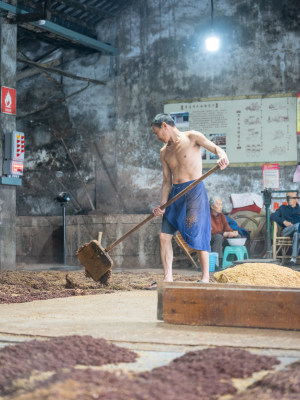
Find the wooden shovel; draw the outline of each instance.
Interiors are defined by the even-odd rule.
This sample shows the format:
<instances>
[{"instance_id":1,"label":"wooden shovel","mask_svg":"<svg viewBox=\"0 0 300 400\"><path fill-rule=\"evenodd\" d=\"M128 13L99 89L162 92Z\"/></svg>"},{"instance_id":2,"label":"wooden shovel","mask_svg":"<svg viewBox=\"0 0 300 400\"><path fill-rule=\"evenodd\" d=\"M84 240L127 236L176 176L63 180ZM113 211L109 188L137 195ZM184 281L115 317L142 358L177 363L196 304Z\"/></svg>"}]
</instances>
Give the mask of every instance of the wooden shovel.
<instances>
[{"instance_id":1,"label":"wooden shovel","mask_svg":"<svg viewBox=\"0 0 300 400\"><path fill-rule=\"evenodd\" d=\"M85 268L88 274L96 281L102 281L103 284L107 279L102 280L101 278L110 271L113 266L113 261L108 253L111 250L118 244L150 220L155 217L153 213L121 237L110 245L105 248L101 245L100 241L94 240L80 247L76 253L81 263ZM162 211L185 194L210 175L219 169L219 165L216 165L171 199L160 207Z\"/></svg>"}]
</instances>

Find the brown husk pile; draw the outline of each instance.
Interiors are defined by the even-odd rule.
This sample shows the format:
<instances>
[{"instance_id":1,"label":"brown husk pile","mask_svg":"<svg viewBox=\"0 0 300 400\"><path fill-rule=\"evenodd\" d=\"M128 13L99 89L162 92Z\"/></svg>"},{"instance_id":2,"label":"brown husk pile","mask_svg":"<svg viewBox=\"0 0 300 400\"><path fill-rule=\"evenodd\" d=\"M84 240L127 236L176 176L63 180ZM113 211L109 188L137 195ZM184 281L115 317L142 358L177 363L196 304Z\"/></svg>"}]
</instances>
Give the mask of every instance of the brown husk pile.
<instances>
[{"instance_id":1,"label":"brown husk pile","mask_svg":"<svg viewBox=\"0 0 300 400\"><path fill-rule=\"evenodd\" d=\"M113 273L111 278L107 286L94 281L90 278L86 277L84 271L71 271L67 272L59 271L41 271L37 272L29 271L4 271L0 273L0 303L19 303L63 297L110 293L119 290L141 290L145 288L155 281L159 281L163 280L163 275L149 272L145 273L136 273L132 272L118 273ZM200 277L200 273L193 276L183 276L178 274L174 274L174 280L196 282Z\"/></svg>"},{"instance_id":2,"label":"brown husk pile","mask_svg":"<svg viewBox=\"0 0 300 400\"><path fill-rule=\"evenodd\" d=\"M240 284L262 286L289 287L300 287L300 273L289 268L269 263L244 263L231 268L227 268L226 270L215 273L214 277L218 282L223 283Z\"/></svg>"},{"instance_id":3,"label":"brown husk pile","mask_svg":"<svg viewBox=\"0 0 300 400\"><path fill-rule=\"evenodd\" d=\"M231 378L247 379L255 372L270 370L280 362L274 357L256 355L244 350L221 347L190 352L174 360L166 366L159 367L149 371L138 373L129 372L123 369L112 372L96 367L110 363L135 362L136 354L129 350L110 344L103 339L94 339L89 336L67 336L44 341L35 341L25 342L0 349L0 397L6 400L90 400L94 399L109 400L173 400L177 398L188 400L207 400L218 399L224 395L235 395L237 391ZM281 391L282 399L292 399L297 397L284 397L285 394L295 394L300 395L300 369L298 364L291 372L293 381L286 379ZM281 372L275 372L263 379L265 391L272 395L274 386L275 394L280 381ZM256 395L252 397L237 397L234 399L277 399L277 397L262 397L256 393L257 385L249 390Z\"/></svg>"}]
</instances>

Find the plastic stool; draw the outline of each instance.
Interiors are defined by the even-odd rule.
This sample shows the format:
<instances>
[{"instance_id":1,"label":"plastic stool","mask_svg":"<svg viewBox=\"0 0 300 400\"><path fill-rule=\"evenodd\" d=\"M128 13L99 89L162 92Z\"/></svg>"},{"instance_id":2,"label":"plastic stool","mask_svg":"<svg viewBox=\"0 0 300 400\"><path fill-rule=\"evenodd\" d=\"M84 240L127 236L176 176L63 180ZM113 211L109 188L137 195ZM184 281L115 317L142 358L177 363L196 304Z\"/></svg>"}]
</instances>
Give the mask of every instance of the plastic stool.
<instances>
[{"instance_id":1,"label":"plastic stool","mask_svg":"<svg viewBox=\"0 0 300 400\"><path fill-rule=\"evenodd\" d=\"M215 271L215 267L219 265L219 261L218 258L219 254L216 252L210 252L209 255L209 272L211 272Z\"/></svg>"},{"instance_id":2,"label":"plastic stool","mask_svg":"<svg viewBox=\"0 0 300 400\"><path fill-rule=\"evenodd\" d=\"M223 256L222 269L232 265L232 262L228 260L227 259L229 255L235 255L238 261L239 260L249 259L247 250L245 246L226 246L224 250Z\"/></svg>"}]
</instances>

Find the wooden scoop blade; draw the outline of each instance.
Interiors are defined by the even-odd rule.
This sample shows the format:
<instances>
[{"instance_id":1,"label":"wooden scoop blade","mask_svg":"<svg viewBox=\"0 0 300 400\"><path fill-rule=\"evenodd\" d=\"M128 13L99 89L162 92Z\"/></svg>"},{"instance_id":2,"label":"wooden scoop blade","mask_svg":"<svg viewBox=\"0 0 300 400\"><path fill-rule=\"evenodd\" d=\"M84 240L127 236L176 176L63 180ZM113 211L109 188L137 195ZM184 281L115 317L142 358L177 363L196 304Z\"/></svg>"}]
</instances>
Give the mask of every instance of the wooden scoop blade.
<instances>
[{"instance_id":1,"label":"wooden scoop blade","mask_svg":"<svg viewBox=\"0 0 300 400\"><path fill-rule=\"evenodd\" d=\"M113 267L113 261L110 257L106 251L98 241L92 240L91 242L87 243L80 247L76 253L77 257L88 273L94 281L100 281L102 276Z\"/></svg>"}]
</instances>

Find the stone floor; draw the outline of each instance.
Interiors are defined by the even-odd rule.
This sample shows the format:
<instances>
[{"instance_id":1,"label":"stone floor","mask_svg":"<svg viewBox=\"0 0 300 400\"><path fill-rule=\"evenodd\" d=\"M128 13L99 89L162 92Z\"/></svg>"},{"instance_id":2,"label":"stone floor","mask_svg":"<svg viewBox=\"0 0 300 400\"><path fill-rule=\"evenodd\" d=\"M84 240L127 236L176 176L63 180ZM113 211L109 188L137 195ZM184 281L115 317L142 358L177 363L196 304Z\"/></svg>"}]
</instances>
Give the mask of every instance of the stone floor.
<instances>
[{"instance_id":1,"label":"stone floor","mask_svg":"<svg viewBox=\"0 0 300 400\"><path fill-rule=\"evenodd\" d=\"M135 372L150 371L154 368L169 364L172 360L190 351L226 346L231 348L248 350L252 353L277 357L281 363L275 368L283 371L296 361L300 361L300 333L295 331L205 326L193 326L173 325L157 320L157 291L135 290L133 291L116 291L111 293L33 301L28 303L6 304L0 304L0 348L33 339L42 340L61 336L80 335L89 335L95 338L104 338L110 342L135 351L139 356L136 362L105 366L108 371L125 370L130 373ZM77 270L77 266L51 265L40 264L28 266L20 265L19 269L36 271L47 270ZM199 272L192 269L176 269L176 273L186 276L194 275ZM258 375L245 380L241 384L242 390L252 383L260 379ZM144 273L150 270L140 269L135 272ZM114 269L115 273L125 271ZM161 269L155 271L161 274Z\"/></svg>"},{"instance_id":2,"label":"stone floor","mask_svg":"<svg viewBox=\"0 0 300 400\"><path fill-rule=\"evenodd\" d=\"M272 352L284 352L288 354L295 354L300 357L300 334L296 331L219 327L170 325L156 319L157 305L157 296L156 291L137 290L128 292L124 291L118 291L114 293L34 301L29 303L11 304L1 304L0 309L0 339L3 344L33 338L43 338L74 334L85 335L91 335L98 338L102 337L110 341L129 344L134 347L145 349L149 348L154 349L169 347L180 349L180 353L194 347L211 346L225 346L264 350ZM195 269L175 270L183 275L195 275ZM46 267L45 265L36 265L34 270L40 270ZM64 266L51 267L56 268L69 268ZM137 272L147 271L142 269Z\"/></svg>"}]
</instances>

